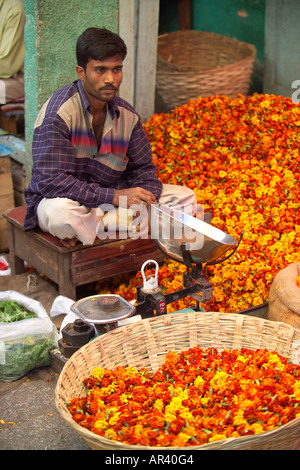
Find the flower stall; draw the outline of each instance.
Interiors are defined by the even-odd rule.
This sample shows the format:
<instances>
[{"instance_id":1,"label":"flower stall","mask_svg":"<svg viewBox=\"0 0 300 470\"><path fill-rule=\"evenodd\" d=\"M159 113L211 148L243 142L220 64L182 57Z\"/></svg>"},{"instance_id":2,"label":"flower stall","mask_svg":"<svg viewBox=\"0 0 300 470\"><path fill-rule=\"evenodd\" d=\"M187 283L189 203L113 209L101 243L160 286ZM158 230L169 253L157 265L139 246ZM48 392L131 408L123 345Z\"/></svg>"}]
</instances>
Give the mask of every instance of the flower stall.
<instances>
[{"instance_id":1,"label":"flower stall","mask_svg":"<svg viewBox=\"0 0 300 470\"><path fill-rule=\"evenodd\" d=\"M273 95L254 94L250 96L238 95L235 99L222 96L199 98L175 109L170 114L154 114L144 126L151 144L159 178L164 183L185 185L195 190L198 204L204 204L205 210L213 213L211 224L238 239L243 229L244 235L238 250L227 262L208 268L209 279L213 286L213 299L204 305L206 310L234 312L260 305L267 301L270 287L277 273L291 263L300 261L299 243L300 221L299 177L300 107L293 103L291 99ZM159 282L163 292L168 293L180 288L184 266L167 259L159 273ZM113 290L127 300L135 299L136 288L141 282L141 273L130 277L116 279L114 284L98 284L99 292ZM182 299L168 308L173 311L189 306L190 299Z\"/></svg>"},{"instance_id":2,"label":"flower stall","mask_svg":"<svg viewBox=\"0 0 300 470\"><path fill-rule=\"evenodd\" d=\"M282 96L255 94L251 96L239 95L233 99L221 95L193 100L168 114L156 114L144 125L152 147L159 178L164 183L186 185L194 190L199 204L212 214L211 224L237 239L245 231L240 244L229 260L208 267L207 273L213 288L213 298L204 304L204 311L197 312L187 308L193 300L184 298L169 305L169 315L159 315L120 327L96 338L73 355L62 371L56 391L56 404L63 418L94 449L227 449L297 449L300 423L300 379L299 358L300 330L288 324L235 313L267 302L271 286L277 274L291 264L300 262L299 242L300 222L299 173L300 107ZM129 301L136 299L137 288L143 281L139 271L131 276L118 277L98 285L99 293L114 293ZM181 289L185 265L166 258L158 273L158 283L165 294ZM300 285L300 274L297 270L297 289Z\"/></svg>"}]
</instances>

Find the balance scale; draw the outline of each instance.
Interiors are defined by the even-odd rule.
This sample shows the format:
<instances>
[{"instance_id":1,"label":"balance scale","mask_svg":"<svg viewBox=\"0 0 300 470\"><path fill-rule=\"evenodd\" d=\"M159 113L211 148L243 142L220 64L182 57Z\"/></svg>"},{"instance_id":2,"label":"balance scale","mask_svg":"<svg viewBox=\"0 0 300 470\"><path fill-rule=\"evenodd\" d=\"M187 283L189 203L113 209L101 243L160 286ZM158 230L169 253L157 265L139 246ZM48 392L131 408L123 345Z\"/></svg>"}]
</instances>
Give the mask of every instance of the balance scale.
<instances>
[{"instance_id":1,"label":"balance scale","mask_svg":"<svg viewBox=\"0 0 300 470\"><path fill-rule=\"evenodd\" d=\"M243 237L243 231L238 241L224 232L201 220L160 204L151 205L151 227L155 227L154 242L166 257L185 265L187 270L183 273L183 289L169 294L163 294L158 284L158 276L159 264L154 260L147 260L141 268L143 279L143 285L137 288L136 303L132 303L115 294L104 294L86 297L76 301L71 307L71 311L79 318L72 324L68 324L62 331L62 337L59 341L59 348L66 357L70 357L74 352L94 337L106 333L119 325L137 315L142 319L165 314L167 313L167 305L190 295L196 302L195 311L203 310L198 304L209 301L212 297L212 284L206 280L207 267L223 262L232 256L237 249ZM155 275L147 278L145 270L148 265L155 265Z\"/></svg>"}]
</instances>

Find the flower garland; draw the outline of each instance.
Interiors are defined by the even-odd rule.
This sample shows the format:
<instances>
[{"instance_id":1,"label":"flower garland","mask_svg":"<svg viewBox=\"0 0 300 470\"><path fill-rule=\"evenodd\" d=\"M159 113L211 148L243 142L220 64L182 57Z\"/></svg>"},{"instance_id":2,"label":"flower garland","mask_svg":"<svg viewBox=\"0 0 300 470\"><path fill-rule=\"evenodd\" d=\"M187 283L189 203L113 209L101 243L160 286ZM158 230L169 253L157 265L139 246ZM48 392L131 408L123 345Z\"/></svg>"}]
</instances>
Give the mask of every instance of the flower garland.
<instances>
[{"instance_id":1,"label":"flower garland","mask_svg":"<svg viewBox=\"0 0 300 470\"><path fill-rule=\"evenodd\" d=\"M227 261L208 269L208 277L213 286L213 300L202 305L207 310L234 312L262 304L267 301L271 284L276 274L291 263L300 261L300 190L298 182L300 178L299 154L300 134L300 107L287 98L280 96L255 94L250 96L239 95L234 99L218 96L197 99L177 108L170 114L155 114L144 126L152 147L154 159L160 180L164 183L186 185L194 190L199 204L204 204L205 210L213 213L212 225L238 239L244 229L244 236L237 252ZM161 271L161 286L164 291L172 292L182 287L182 270L178 263L167 260ZM128 300L134 299L136 285L141 283L141 273L123 281L116 291ZM185 299L169 307L173 311L188 306L189 300Z\"/></svg>"},{"instance_id":2,"label":"flower garland","mask_svg":"<svg viewBox=\"0 0 300 470\"><path fill-rule=\"evenodd\" d=\"M138 371L131 367L117 367L113 370L96 367L90 377L83 380L87 390L87 397L73 397L67 406L74 420L82 426L98 435L111 440L133 445L165 447L181 447L199 445L224 439L256 434L277 428L300 416L300 366L288 363L287 359L274 352L247 349L218 351L214 348L203 350L200 346L178 353L170 351L161 367L154 374L144 368Z\"/></svg>"}]
</instances>

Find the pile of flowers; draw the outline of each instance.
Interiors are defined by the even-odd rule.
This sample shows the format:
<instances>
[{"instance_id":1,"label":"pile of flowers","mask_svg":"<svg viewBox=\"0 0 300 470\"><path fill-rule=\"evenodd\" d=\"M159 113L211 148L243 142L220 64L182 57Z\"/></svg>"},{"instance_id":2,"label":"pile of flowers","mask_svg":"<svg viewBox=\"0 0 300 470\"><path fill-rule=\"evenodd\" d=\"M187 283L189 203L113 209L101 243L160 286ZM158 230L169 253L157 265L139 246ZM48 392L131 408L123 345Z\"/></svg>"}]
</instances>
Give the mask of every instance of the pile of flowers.
<instances>
[{"instance_id":1,"label":"pile of flowers","mask_svg":"<svg viewBox=\"0 0 300 470\"><path fill-rule=\"evenodd\" d=\"M291 99L273 95L254 94L250 96L239 95L234 100L223 96L217 96L193 100L168 114L155 114L144 126L151 144L159 178L162 182L187 186L195 190L198 204L204 204L205 210L213 213L211 224L238 240L243 230L244 236L238 251L227 261L208 269L208 277L213 286L213 300L203 305L206 310L234 312L267 302L270 286L277 272L291 263L300 261L300 192L299 181L300 173L299 158L300 136L300 106L293 103ZM173 291L182 285L181 269L177 264L167 259L161 275L162 290ZM116 290L128 300L135 299L135 285L142 283L139 275L127 280ZM186 300L171 307L171 312L188 305Z\"/></svg>"},{"instance_id":2,"label":"pile of flowers","mask_svg":"<svg viewBox=\"0 0 300 470\"><path fill-rule=\"evenodd\" d=\"M224 439L251 435L278 428L296 418L300 418L300 366L288 362L287 359L275 353L264 350L226 350L219 352L214 348L203 350L200 346L178 353L171 351L167 354L164 363L154 374L144 368L138 371L131 367L117 367L113 370L98 367L84 381L88 396L74 397L67 405L74 420L85 428L107 439L133 445L165 447L181 447L199 445Z\"/></svg>"}]
</instances>

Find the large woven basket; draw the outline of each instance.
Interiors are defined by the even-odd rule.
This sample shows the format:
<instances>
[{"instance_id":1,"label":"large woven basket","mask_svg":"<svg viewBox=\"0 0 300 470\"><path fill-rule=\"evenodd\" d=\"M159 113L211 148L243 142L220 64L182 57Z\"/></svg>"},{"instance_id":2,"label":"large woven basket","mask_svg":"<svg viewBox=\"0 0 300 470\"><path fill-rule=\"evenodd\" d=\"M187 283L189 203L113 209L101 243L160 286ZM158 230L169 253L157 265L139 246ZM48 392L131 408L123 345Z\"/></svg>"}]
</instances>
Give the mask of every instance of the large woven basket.
<instances>
[{"instance_id":1,"label":"large woven basket","mask_svg":"<svg viewBox=\"0 0 300 470\"><path fill-rule=\"evenodd\" d=\"M201 97L213 96L216 94L225 95L232 99L239 93L247 95L249 91L256 52L255 46L244 42L218 34L192 30L181 30L158 36L157 70L156 83L158 92L166 105L171 109L186 104L189 100Z\"/></svg>"},{"instance_id":2,"label":"large woven basket","mask_svg":"<svg viewBox=\"0 0 300 470\"><path fill-rule=\"evenodd\" d=\"M294 363L298 364L300 360L300 331L285 323L273 322L259 318L245 315L208 312L179 312L143 320L116 329L96 338L72 355L64 367L58 380L55 396L56 405L63 419L81 436L92 449L105 450L137 450L188 449L186 448L158 448L128 445L103 438L82 427L73 420L65 404L73 397L87 395L81 380L90 375L93 368L100 367L112 369L118 366L146 367L153 372L164 362L166 353L170 350L178 352L196 346L204 348L214 347L219 350L247 348L254 349L265 349L276 352L286 357ZM199 446L192 446L190 450L219 449L264 449L285 450L295 448L300 437L300 417L280 428L255 435L226 439Z\"/></svg>"}]
</instances>

